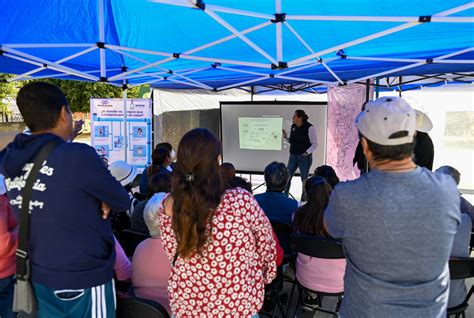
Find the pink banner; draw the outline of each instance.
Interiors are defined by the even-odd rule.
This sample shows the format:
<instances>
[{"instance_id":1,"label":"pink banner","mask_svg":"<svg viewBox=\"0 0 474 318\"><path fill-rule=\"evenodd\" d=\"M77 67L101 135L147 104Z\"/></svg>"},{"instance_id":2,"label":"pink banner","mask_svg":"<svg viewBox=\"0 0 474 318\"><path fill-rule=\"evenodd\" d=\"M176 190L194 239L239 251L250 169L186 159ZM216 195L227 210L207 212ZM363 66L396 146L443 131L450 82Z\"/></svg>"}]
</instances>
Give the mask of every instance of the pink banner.
<instances>
[{"instance_id":1,"label":"pink banner","mask_svg":"<svg viewBox=\"0 0 474 318\"><path fill-rule=\"evenodd\" d=\"M332 86L328 88L328 109L327 140L327 155L326 160L327 164L333 167L341 181L350 180L355 179L359 177L359 170L353 166L353 158L358 142L358 134L355 125L355 119L361 109L363 104L366 100L366 86L359 84L344 86ZM370 97L372 97L373 91L372 89Z\"/></svg>"}]
</instances>

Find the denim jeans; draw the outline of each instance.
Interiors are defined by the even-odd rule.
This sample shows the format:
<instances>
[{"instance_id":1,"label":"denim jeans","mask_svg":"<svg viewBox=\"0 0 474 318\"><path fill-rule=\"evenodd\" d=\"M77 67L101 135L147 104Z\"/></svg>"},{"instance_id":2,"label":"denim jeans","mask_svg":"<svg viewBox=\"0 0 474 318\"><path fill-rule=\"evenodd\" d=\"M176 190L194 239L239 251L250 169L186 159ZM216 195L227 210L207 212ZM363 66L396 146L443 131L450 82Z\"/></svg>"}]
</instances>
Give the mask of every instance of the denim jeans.
<instances>
[{"instance_id":1,"label":"denim jeans","mask_svg":"<svg viewBox=\"0 0 474 318\"><path fill-rule=\"evenodd\" d=\"M288 194L291 185L291 181L295 172L299 167L302 184L302 190L301 201L306 201L306 194L304 188L305 181L307 180L309 174L309 170L312 164L312 153L306 156L302 155L296 155L290 154L290 155L287 167L288 167L290 178L288 182L287 188L285 192Z\"/></svg>"},{"instance_id":2,"label":"denim jeans","mask_svg":"<svg viewBox=\"0 0 474 318\"><path fill-rule=\"evenodd\" d=\"M5 318L12 318L17 316L12 310L13 302L14 284L14 280L13 275L5 278L0 279L0 317Z\"/></svg>"}]
</instances>

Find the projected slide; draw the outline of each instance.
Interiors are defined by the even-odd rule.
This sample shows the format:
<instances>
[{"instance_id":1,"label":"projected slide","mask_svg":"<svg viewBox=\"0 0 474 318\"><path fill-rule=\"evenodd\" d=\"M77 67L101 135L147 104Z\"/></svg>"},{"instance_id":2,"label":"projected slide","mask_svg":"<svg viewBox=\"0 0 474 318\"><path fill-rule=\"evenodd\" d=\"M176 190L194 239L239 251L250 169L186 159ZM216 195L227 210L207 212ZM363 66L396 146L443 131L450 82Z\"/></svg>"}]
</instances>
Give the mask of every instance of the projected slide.
<instances>
[{"instance_id":1,"label":"projected slide","mask_svg":"<svg viewBox=\"0 0 474 318\"><path fill-rule=\"evenodd\" d=\"M280 151L282 148L282 138L283 118L264 118L260 117L256 118L252 117L238 117L240 149L263 150L275 150Z\"/></svg>"}]
</instances>

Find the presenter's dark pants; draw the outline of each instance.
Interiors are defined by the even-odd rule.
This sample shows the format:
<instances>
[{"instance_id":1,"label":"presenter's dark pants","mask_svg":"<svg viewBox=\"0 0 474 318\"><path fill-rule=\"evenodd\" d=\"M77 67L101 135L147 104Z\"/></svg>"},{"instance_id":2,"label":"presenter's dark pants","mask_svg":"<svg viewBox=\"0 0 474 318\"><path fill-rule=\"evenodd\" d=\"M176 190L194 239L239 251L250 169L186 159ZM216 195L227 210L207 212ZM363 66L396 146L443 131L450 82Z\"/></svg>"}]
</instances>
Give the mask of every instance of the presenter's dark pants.
<instances>
[{"instance_id":1,"label":"presenter's dark pants","mask_svg":"<svg viewBox=\"0 0 474 318\"><path fill-rule=\"evenodd\" d=\"M306 155L308 156L290 154L290 155L287 167L288 167L290 178L287 187L286 192L288 195L291 184L291 180L295 172L299 167L302 184L302 192L301 201L306 201L306 194L304 188L305 181L307 180L309 174L309 170L312 164L312 154Z\"/></svg>"}]
</instances>

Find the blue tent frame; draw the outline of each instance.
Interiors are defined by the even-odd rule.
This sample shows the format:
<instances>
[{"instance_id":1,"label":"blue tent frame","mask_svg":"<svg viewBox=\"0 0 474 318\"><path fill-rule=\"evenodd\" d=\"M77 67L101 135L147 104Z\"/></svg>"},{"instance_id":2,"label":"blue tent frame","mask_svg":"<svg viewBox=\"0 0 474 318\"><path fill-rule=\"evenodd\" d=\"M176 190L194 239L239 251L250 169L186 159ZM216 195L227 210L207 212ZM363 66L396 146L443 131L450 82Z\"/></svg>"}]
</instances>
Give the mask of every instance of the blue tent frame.
<instances>
[{"instance_id":1,"label":"blue tent frame","mask_svg":"<svg viewBox=\"0 0 474 318\"><path fill-rule=\"evenodd\" d=\"M412 88L418 80L428 80L429 85L449 83L471 83L474 78L474 2L465 0L442 1L396 0L381 4L372 0L349 1L341 0L324 0L316 2L308 0L225 0L87 0L13 1L1 0L2 4L0 36L0 72L16 74L9 82L31 78L56 78L104 82L125 88L145 84L161 88L181 89L198 88L218 91L238 87L258 86L264 89L302 90L319 92L329 85L344 85L354 83L365 83L369 79L378 79L382 86Z\"/></svg>"}]
</instances>

